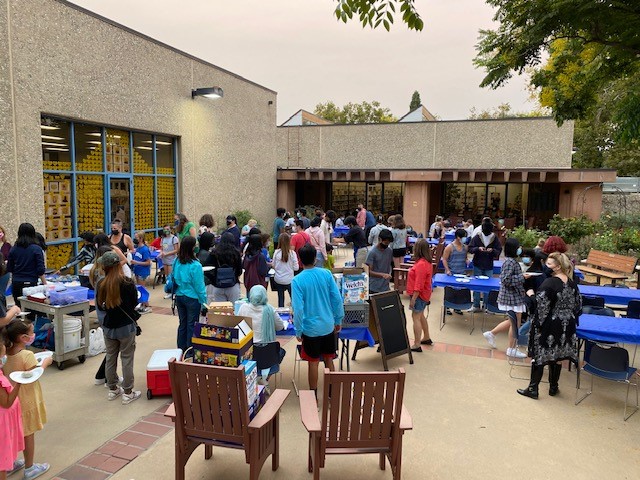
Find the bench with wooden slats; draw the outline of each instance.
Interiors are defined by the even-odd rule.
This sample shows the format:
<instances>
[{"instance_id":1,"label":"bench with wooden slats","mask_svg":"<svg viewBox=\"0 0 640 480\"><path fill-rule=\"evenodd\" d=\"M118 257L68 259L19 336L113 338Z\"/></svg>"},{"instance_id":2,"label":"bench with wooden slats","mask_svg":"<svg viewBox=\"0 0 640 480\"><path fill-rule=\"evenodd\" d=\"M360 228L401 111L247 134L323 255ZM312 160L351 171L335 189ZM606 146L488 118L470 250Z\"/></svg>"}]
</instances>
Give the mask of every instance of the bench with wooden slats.
<instances>
[{"instance_id":1,"label":"bench with wooden slats","mask_svg":"<svg viewBox=\"0 0 640 480\"><path fill-rule=\"evenodd\" d=\"M599 284L602 276L610 280L613 285L618 280L625 280L636 271L637 258L610 253L593 249L591 249L589 253L588 257L580 267L580 271L596 276L596 283Z\"/></svg>"}]
</instances>

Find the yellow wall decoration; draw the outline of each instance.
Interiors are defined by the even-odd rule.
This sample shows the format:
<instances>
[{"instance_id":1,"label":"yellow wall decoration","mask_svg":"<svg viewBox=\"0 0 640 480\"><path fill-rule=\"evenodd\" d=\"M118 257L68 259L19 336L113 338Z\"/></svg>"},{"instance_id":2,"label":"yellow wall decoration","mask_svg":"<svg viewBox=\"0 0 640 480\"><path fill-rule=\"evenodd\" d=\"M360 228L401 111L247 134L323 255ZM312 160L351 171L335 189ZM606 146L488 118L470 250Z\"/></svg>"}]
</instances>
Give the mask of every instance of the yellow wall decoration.
<instances>
[{"instance_id":1,"label":"yellow wall decoration","mask_svg":"<svg viewBox=\"0 0 640 480\"><path fill-rule=\"evenodd\" d=\"M73 252L73 245L70 243L61 244L53 245L48 246L46 254L47 262L46 267L50 269L58 269L66 264L69 260Z\"/></svg>"},{"instance_id":2,"label":"yellow wall decoration","mask_svg":"<svg viewBox=\"0 0 640 480\"><path fill-rule=\"evenodd\" d=\"M71 199L71 182L70 175L65 175L43 174L45 217L45 239L49 241L72 238L72 223L71 208L72 204Z\"/></svg>"},{"instance_id":3,"label":"yellow wall decoration","mask_svg":"<svg viewBox=\"0 0 640 480\"><path fill-rule=\"evenodd\" d=\"M175 198L176 187L175 178L161 177L157 177L158 187L157 186L158 193L158 225L163 226L168 224L172 226L175 213L176 213Z\"/></svg>"},{"instance_id":4,"label":"yellow wall decoration","mask_svg":"<svg viewBox=\"0 0 640 480\"><path fill-rule=\"evenodd\" d=\"M76 182L78 233L89 231L96 233L98 229L104 229L104 188L102 175L94 175L78 174Z\"/></svg>"},{"instance_id":5,"label":"yellow wall decoration","mask_svg":"<svg viewBox=\"0 0 640 480\"><path fill-rule=\"evenodd\" d=\"M134 176L134 206L135 226L136 230L147 229L154 228L155 221L154 216L155 211L154 204L154 200L153 177Z\"/></svg>"}]
</instances>

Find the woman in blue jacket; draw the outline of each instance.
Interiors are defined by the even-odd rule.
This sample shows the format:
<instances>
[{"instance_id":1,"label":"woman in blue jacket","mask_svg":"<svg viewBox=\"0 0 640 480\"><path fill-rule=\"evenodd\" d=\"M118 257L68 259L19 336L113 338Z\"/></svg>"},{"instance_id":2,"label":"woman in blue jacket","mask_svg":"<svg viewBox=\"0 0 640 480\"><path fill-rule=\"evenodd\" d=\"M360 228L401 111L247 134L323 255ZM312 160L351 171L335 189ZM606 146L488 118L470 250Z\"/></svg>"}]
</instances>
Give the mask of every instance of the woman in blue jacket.
<instances>
[{"instance_id":1,"label":"woman in blue jacket","mask_svg":"<svg viewBox=\"0 0 640 480\"><path fill-rule=\"evenodd\" d=\"M173 281L177 287L175 292L179 321L179 325L177 333L177 347L185 351L191 346L194 326L198 319L203 306L206 305L207 297L202 266L195 256L196 238L186 235L180 244L178 256L174 262L172 272Z\"/></svg>"}]
</instances>

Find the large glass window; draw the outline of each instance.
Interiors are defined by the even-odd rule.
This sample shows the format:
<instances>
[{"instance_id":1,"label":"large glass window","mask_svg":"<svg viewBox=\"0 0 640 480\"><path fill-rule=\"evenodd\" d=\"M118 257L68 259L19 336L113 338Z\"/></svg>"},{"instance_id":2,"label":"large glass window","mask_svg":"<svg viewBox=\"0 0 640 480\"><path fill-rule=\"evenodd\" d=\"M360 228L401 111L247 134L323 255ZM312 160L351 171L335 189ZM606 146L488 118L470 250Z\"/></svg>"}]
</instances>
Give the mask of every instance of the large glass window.
<instances>
[{"instance_id":1,"label":"large glass window","mask_svg":"<svg viewBox=\"0 0 640 480\"><path fill-rule=\"evenodd\" d=\"M41 120L45 229L44 233L48 244L47 267L56 269L65 264L78 249L79 234L85 231L96 233L107 231L109 222L115 218L121 218L128 231L143 230L155 233L163 224L172 223L176 209L175 138L109 128L44 116Z\"/></svg>"},{"instance_id":2,"label":"large glass window","mask_svg":"<svg viewBox=\"0 0 640 480\"><path fill-rule=\"evenodd\" d=\"M403 188L404 184L399 182L390 182L388 183L384 183L383 198L384 205L383 210L383 214L402 213L403 211Z\"/></svg>"}]
</instances>

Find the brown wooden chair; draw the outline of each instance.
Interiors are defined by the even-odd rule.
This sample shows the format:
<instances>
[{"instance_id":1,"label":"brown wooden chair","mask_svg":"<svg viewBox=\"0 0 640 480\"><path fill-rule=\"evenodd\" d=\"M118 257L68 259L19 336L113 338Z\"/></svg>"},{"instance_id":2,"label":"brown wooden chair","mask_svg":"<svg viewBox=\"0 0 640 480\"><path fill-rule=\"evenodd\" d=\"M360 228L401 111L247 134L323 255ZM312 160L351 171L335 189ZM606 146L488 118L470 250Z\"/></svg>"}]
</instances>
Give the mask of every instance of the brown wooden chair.
<instances>
[{"instance_id":1,"label":"brown wooden chair","mask_svg":"<svg viewBox=\"0 0 640 480\"><path fill-rule=\"evenodd\" d=\"M441 239L437 246L436 245L435 250L432 256L433 274L437 273L439 269L439 266L445 247L444 239Z\"/></svg>"},{"instance_id":2,"label":"brown wooden chair","mask_svg":"<svg viewBox=\"0 0 640 480\"><path fill-rule=\"evenodd\" d=\"M169 362L169 373L172 390L173 402L165 414L175 421L175 480L185 480L185 466L191 455L200 444L205 444L205 459L211 459L214 445L228 448L243 449L245 453L245 458L250 467L249 479L257 480L262 467L268 456L272 454L272 470L277 470L279 465L279 411L291 391L281 389L275 390L266 403L252 420L249 419L249 408L243 367L232 368L180 362L173 360Z\"/></svg>"},{"instance_id":3,"label":"brown wooden chair","mask_svg":"<svg viewBox=\"0 0 640 480\"><path fill-rule=\"evenodd\" d=\"M375 453L379 454L379 467L385 470L385 456L391 465L394 480L401 479L402 439L405 430L412 430L412 419L403 404L403 396L405 380L405 373L402 368L395 372L331 372L325 368L323 398L321 418L319 418L316 398L313 391L300 391L300 405L302 422L309 433L308 468L313 474L314 480L319 480L320 468L324 467L326 454L356 454Z\"/></svg>"}]
</instances>

